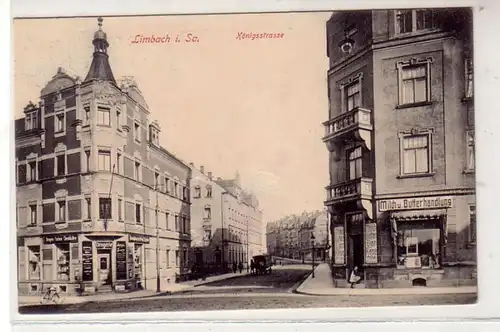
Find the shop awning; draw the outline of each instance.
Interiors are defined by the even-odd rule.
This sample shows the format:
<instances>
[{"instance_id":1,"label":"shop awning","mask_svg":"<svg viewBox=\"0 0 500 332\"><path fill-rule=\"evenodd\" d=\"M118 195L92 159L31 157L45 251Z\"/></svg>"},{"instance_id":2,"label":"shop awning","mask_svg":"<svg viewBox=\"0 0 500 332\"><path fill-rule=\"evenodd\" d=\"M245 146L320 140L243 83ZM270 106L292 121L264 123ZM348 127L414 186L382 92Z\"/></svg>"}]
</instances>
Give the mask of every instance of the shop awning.
<instances>
[{"instance_id":1,"label":"shop awning","mask_svg":"<svg viewBox=\"0 0 500 332\"><path fill-rule=\"evenodd\" d=\"M447 215L446 210L442 209L436 209L434 210L422 210L400 211L395 211L391 212L390 217L391 219L395 219L397 221L426 220L436 220L446 216Z\"/></svg>"}]
</instances>

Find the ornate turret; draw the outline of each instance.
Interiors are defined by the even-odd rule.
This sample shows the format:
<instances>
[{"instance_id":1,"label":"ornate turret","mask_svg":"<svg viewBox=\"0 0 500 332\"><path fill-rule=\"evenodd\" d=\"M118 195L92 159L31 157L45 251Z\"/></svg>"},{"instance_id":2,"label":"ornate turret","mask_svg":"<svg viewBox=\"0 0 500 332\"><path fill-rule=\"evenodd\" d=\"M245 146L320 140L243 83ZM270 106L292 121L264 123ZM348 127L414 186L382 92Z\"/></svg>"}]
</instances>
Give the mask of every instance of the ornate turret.
<instances>
[{"instance_id":1,"label":"ornate turret","mask_svg":"<svg viewBox=\"0 0 500 332\"><path fill-rule=\"evenodd\" d=\"M88 73L84 81L85 82L96 80L108 81L116 84L116 82L109 63L108 58L107 49L109 46L106 33L102 29L102 24L103 20L102 17L98 17L98 24L99 28L94 34L93 42L94 48L93 59Z\"/></svg>"}]
</instances>

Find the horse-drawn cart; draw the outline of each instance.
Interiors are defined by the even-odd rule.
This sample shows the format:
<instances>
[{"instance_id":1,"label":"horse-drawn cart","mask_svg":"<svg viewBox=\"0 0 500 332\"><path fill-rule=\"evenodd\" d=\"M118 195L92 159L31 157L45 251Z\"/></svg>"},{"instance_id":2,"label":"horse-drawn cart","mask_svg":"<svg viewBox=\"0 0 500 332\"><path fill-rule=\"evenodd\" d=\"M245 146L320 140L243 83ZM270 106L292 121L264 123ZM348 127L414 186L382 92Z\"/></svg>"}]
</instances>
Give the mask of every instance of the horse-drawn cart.
<instances>
[{"instance_id":1,"label":"horse-drawn cart","mask_svg":"<svg viewBox=\"0 0 500 332\"><path fill-rule=\"evenodd\" d=\"M272 261L271 256L267 255L257 255L252 258L254 264L253 269L253 273L257 274L258 275L266 274L270 274L272 269Z\"/></svg>"}]
</instances>

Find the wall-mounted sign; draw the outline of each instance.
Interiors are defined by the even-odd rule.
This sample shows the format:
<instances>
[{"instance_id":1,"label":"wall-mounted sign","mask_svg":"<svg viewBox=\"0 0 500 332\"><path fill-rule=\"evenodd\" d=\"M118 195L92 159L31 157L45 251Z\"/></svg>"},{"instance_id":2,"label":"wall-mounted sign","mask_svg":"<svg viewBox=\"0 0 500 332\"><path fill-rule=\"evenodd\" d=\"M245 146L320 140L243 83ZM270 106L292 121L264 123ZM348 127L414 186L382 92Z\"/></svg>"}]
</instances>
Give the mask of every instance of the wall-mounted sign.
<instances>
[{"instance_id":1,"label":"wall-mounted sign","mask_svg":"<svg viewBox=\"0 0 500 332\"><path fill-rule=\"evenodd\" d=\"M378 262L377 239L377 223L366 223L365 226L365 264L375 264Z\"/></svg>"},{"instance_id":2,"label":"wall-mounted sign","mask_svg":"<svg viewBox=\"0 0 500 332\"><path fill-rule=\"evenodd\" d=\"M113 245L113 242L111 241L98 241L100 242L96 242L96 249L112 249Z\"/></svg>"},{"instance_id":3,"label":"wall-mounted sign","mask_svg":"<svg viewBox=\"0 0 500 332\"><path fill-rule=\"evenodd\" d=\"M341 226L339 227L335 227L334 230L334 263L337 264L345 264L345 247L344 232L344 228L345 227Z\"/></svg>"},{"instance_id":4,"label":"wall-mounted sign","mask_svg":"<svg viewBox=\"0 0 500 332\"><path fill-rule=\"evenodd\" d=\"M147 244L151 241L150 240L148 236L142 235L129 234L129 242L135 242Z\"/></svg>"},{"instance_id":5,"label":"wall-mounted sign","mask_svg":"<svg viewBox=\"0 0 500 332\"><path fill-rule=\"evenodd\" d=\"M78 242L78 239L77 235L73 234L68 234L70 235L64 234L60 234L62 235L44 236L44 244L62 243L65 242Z\"/></svg>"},{"instance_id":6,"label":"wall-mounted sign","mask_svg":"<svg viewBox=\"0 0 500 332\"><path fill-rule=\"evenodd\" d=\"M396 210L404 210L427 209L432 209L451 208L453 204L453 198L449 196L443 196L439 197L426 197L410 198L398 199L378 200L378 208L380 212Z\"/></svg>"},{"instance_id":7,"label":"wall-mounted sign","mask_svg":"<svg viewBox=\"0 0 500 332\"><path fill-rule=\"evenodd\" d=\"M127 279L127 262L126 247L126 243L123 241L118 241L116 244L116 279L119 280L123 280Z\"/></svg>"},{"instance_id":8,"label":"wall-mounted sign","mask_svg":"<svg viewBox=\"0 0 500 332\"><path fill-rule=\"evenodd\" d=\"M86 242L82 242L82 281L92 281L93 279L93 259L92 242L88 241L84 241Z\"/></svg>"}]
</instances>

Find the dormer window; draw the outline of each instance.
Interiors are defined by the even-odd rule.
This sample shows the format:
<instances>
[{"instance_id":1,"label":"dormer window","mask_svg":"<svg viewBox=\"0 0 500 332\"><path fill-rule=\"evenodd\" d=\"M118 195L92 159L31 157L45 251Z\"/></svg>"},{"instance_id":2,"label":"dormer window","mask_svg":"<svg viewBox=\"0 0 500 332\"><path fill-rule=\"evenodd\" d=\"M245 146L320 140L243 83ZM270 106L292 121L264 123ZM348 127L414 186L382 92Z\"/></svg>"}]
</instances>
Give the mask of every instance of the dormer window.
<instances>
[{"instance_id":1,"label":"dormer window","mask_svg":"<svg viewBox=\"0 0 500 332\"><path fill-rule=\"evenodd\" d=\"M156 122L152 122L154 123L149 127L150 133L150 139L151 143L157 146L159 146L159 131L160 133L158 126Z\"/></svg>"},{"instance_id":2,"label":"dormer window","mask_svg":"<svg viewBox=\"0 0 500 332\"><path fill-rule=\"evenodd\" d=\"M35 129L38 127L38 113L37 111L33 111L26 114L25 123L25 130L27 131Z\"/></svg>"}]
</instances>

